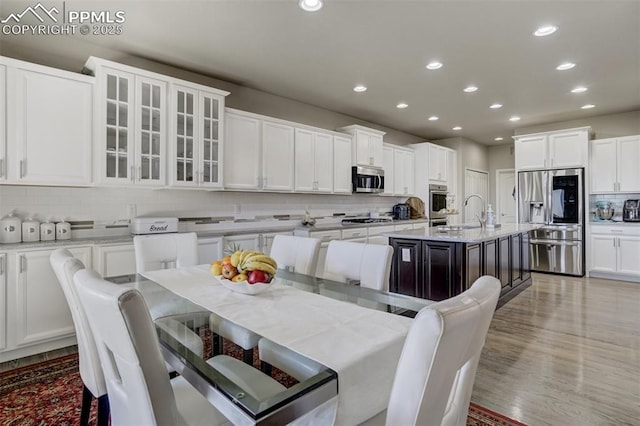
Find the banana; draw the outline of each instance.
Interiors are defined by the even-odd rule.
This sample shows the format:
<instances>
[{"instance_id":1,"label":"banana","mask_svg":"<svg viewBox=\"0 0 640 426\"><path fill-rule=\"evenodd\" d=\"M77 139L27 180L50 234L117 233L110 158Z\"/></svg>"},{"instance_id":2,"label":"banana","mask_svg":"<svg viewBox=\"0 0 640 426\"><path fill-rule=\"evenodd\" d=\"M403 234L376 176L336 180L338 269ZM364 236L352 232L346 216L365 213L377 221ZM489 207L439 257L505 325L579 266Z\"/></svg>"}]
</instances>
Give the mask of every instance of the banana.
<instances>
[{"instance_id":1,"label":"banana","mask_svg":"<svg viewBox=\"0 0 640 426\"><path fill-rule=\"evenodd\" d=\"M248 257L255 254L262 254L261 252L253 250L248 250L243 250L240 256L239 263L241 265L245 262Z\"/></svg>"},{"instance_id":2,"label":"banana","mask_svg":"<svg viewBox=\"0 0 640 426\"><path fill-rule=\"evenodd\" d=\"M276 268L271 265L267 263L256 261L251 261L253 262L248 262L245 264L243 269L248 271L259 270L267 273L273 275L275 275L276 271Z\"/></svg>"},{"instance_id":3,"label":"banana","mask_svg":"<svg viewBox=\"0 0 640 426\"><path fill-rule=\"evenodd\" d=\"M263 262L268 264L274 267L275 268L277 268L277 264L275 260L272 258L264 254L254 254L245 259L245 262Z\"/></svg>"},{"instance_id":4,"label":"banana","mask_svg":"<svg viewBox=\"0 0 640 426\"><path fill-rule=\"evenodd\" d=\"M237 267L239 263L240 257L242 253L242 251L237 251L233 253L230 259L230 263L235 267Z\"/></svg>"}]
</instances>

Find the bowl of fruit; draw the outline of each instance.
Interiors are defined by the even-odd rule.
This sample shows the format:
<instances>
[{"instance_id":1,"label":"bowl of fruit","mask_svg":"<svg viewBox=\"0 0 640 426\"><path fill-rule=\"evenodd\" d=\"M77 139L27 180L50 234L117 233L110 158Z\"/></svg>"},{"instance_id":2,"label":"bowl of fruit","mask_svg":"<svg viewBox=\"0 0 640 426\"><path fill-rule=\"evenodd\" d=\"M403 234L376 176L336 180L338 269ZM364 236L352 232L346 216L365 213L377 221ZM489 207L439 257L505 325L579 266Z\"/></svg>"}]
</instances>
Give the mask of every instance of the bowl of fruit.
<instances>
[{"instance_id":1,"label":"bowl of fruit","mask_svg":"<svg viewBox=\"0 0 640 426\"><path fill-rule=\"evenodd\" d=\"M244 294L254 295L266 291L274 281L277 267L275 260L261 252L253 250L235 250L232 255L211 263L210 268L211 274L215 276L221 284L232 291Z\"/></svg>"}]
</instances>

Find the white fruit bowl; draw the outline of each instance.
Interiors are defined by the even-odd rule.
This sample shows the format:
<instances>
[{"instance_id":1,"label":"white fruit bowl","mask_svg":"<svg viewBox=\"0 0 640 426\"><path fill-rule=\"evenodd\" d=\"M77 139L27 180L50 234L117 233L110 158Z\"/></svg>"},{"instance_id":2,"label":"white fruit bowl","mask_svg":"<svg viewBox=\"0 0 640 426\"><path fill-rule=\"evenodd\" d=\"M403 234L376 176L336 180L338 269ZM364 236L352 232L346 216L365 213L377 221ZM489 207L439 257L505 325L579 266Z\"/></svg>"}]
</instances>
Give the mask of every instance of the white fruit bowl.
<instances>
[{"instance_id":1,"label":"white fruit bowl","mask_svg":"<svg viewBox=\"0 0 640 426\"><path fill-rule=\"evenodd\" d=\"M232 291L243 294L251 295L255 295L263 292L269 289L269 288L275 281L274 277L270 283L260 283L250 284L246 281L236 282L226 279L221 276L215 276L221 284Z\"/></svg>"}]
</instances>

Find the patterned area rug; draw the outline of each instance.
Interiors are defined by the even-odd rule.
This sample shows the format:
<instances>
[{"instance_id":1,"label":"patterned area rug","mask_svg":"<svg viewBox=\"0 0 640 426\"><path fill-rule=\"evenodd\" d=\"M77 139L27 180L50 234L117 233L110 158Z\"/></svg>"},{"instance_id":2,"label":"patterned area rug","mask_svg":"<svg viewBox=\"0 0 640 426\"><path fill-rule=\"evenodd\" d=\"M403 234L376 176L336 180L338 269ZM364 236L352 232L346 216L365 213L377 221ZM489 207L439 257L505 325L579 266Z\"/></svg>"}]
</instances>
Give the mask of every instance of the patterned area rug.
<instances>
[{"instance_id":1,"label":"patterned area rug","mask_svg":"<svg viewBox=\"0 0 640 426\"><path fill-rule=\"evenodd\" d=\"M0 374L0 426L78 425L81 405L82 382L78 372L78 358L76 353L55 359L5 372ZM472 403L470 407L467 423L468 426L526 426L521 423ZM282 372L274 371L274 378L289 386L295 382ZM92 425L96 424L97 409L95 401L92 409L90 421ZM225 351L231 355L240 355L239 349L225 346Z\"/></svg>"}]
</instances>

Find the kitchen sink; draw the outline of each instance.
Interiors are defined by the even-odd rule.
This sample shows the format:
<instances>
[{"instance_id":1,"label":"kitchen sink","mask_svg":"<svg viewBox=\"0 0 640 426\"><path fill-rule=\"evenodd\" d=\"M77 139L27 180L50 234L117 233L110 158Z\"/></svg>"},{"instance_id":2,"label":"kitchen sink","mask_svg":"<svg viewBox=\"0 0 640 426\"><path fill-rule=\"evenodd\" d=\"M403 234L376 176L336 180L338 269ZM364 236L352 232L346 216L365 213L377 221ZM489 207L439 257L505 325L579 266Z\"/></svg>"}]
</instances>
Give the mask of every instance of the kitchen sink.
<instances>
[{"instance_id":1,"label":"kitchen sink","mask_svg":"<svg viewBox=\"0 0 640 426\"><path fill-rule=\"evenodd\" d=\"M441 226L437 227L437 232L457 232L465 230L472 229L480 228L480 226L478 225L454 225L450 226Z\"/></svg>"}]
</instances>

